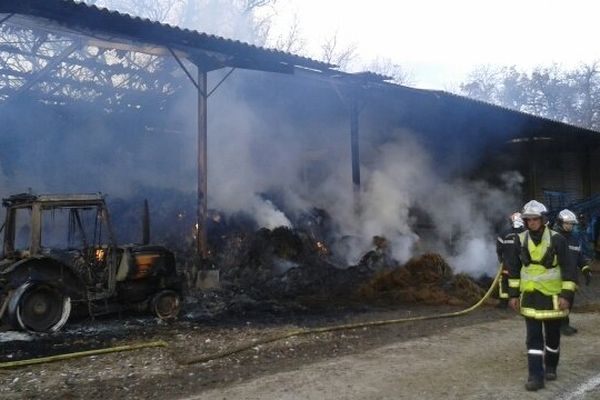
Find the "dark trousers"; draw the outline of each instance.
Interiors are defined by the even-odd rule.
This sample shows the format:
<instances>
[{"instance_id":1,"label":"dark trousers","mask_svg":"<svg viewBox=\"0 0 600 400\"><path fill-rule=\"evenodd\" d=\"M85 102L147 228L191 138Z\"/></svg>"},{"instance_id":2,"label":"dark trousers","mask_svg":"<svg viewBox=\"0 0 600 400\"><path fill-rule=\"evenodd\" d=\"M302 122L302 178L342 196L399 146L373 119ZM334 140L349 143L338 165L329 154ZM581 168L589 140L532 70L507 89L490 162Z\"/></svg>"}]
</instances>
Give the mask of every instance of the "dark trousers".
<instances>
[{"instance_id":1,"label":"dark trousers","mask_svg":"<svg viewBox=\"0 0 600 400\"><path fill-rule=\"evenodd\" d=\"M504 300L508 301L509 296L508 291L508 275L504 274L502 274L499 283L499 298L502 300L506 299Z\"/></svg>"},{"instance_id":2,"label":"dark trousers","mask_svg":"<svg viewBox=\"0 0 600 400\"><path fill-rule=\"evenodd\" d=\"M529 377L538 380L543 380L544 374L544 367L548 370L555 370L558 364L560 351L560 333L561 319L537 320L530 318L525 318L527 335L526 343L528 352L528 357Z\"/></svg>"}]
</instances>

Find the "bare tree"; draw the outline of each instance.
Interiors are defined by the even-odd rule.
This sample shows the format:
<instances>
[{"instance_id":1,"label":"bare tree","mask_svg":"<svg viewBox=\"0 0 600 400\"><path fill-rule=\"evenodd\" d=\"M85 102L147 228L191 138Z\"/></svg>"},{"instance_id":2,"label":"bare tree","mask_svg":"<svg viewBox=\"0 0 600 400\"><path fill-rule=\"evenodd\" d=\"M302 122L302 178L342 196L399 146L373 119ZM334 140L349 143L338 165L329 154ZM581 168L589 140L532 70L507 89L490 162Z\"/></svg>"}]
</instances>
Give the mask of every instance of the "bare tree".
<instances>
[{"instance_id":1,"label":"bare tree","mask_svg":"<svg viewBox=\"0 0 600 400\"><path fill-rule=\"evenodd\" d=\"M246 23L249 33L249 40L255 44L260 46L264 46L267 42L271 33L272 21L273 15L269 14L260 16L256 14L249 15L249 19Z\"/></svg>"},{"instance_id":2,"label":"bare tree","mask_svg":"<svg viewBox=\"0 0 600 400\"><path fill-rule=\"evenodd\" d=\"M178 22L179 15L187 0L85 0L86 3L104 7L155 21L173 23Z\"/></svg>"},{"instance_id":3,"label":"bare tree","mask_svg":"<svg viewBox=\"0 0 600 400\"><path fill-rule=\"evenodd\" d=\"M239 2L242 9L244 13L252 13L256 10L262 8L275 5L277 0L240 0Z\"/></svg>"},{"instance_id":4,"label":"bare tree","mask_svg":"<svg viewBox=\"0 0 600 400\"><path fill-rule=\"evenodd\" d=\"M346 70L351 62L356 58L357 52L357 47L356 43L352 43L344 47L341 46L338 41L338 35L336 31L331 37L327 38L321 47L322 52L321 55L321 59L326 62L332 64L339 66L341 70Z\"/></svg>"},{"instance_id":5,"label":"bare tree","mask_svg":"<svg viewBox=\"0 0 600 400\"><path fill-rule=\"evenodd\" d=\"M482 65L473 70L468 76L467 81L461 85L461 91L469 97L488 102L497 103L498 101L502 78L503 68L489 65Z\"/></svg>"},{"instance_id":6,"label":"bare tree","mask_svg":"<svg viewBox=\"0 0 600 400\"><path fill-rule=\"evenodd\" d=\"M528 104L528 93L527 95L528 75L518 71L515 66L503 68L501 74L498 91L495 93L496 97L495 101L499 104L509 108L515 109L523 111L523 107Z\"/></svg>"},{"instance_id":7,"label":"bare tree","mask_svg":"<svg viewBox=\"0 0 600 400\"><path fill-rule=\"evenodd\" d=\"M595 61L589 64L583 64L575 71L569 74L574 87L579 95L579 110L580 118L578 122L582 125L588 127L598 127L600 124L599 118L600 108L600 61Z\"/></svg>"},{"instance_id":8,"label":"bare tree","mask_svg":"<svg viewBox=\"0 0 600 400\"><path fill-rule=\"evenodd\" d=\"M285 35L281 35L275 40L274 47L280 50L293 53L302 53L305 49L306 44L306 40L302 36L302 34L299 23L298 16L295 14L288 31Z\"/></svg>"},{"instance_id":9,"label":"bare tree","mask_svg":"<svg viewBox=\"0 0 600 400\"><path fill-rule=\"evenodd\" d=\"M226 37L246 41L261 46L267 42L271 33L271 28L274 11L271 7L275 4L275 0L183 0L184 4L176 24L180 26Z\"/></svg>"},{"instance_id":10,"label":"bare tree","mask_svg":"<svg viewBox=\"0 0 600 400\"><path fill-rule=\"evenodd\" d=\"M378 57L365 66L365 69L391 78L394 83L407 85L414 82L412 74L404 69L400 64L394 63L391 59L383 57Z\"/></svg>"},{"instance_id":11,"label":"bare tree","mask_svg":"<svg viewBox=\"0 0 600 400\"><path fill-rule=\"evenodd\" d=\"M535 67L531 72L518 71L515 67L479 67L470 74L468 80L461 85L462 94L475 98L533 114L593 129L600 129L600 60L587 64L581 64L578 68L567 70L557 65Z\"/></svg>"}]
</instances>

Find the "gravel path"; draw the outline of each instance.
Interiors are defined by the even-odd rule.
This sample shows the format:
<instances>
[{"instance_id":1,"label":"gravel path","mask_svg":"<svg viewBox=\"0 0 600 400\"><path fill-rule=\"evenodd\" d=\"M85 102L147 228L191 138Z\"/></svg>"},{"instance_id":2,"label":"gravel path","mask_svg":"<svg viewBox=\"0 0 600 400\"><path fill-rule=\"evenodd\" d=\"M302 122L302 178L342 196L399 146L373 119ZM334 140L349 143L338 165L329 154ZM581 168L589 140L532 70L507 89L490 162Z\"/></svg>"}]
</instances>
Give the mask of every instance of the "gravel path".
<instances>
[{"instance_id":1,"label":"gravel path","mask_svg":"<svg viewBox=\"0 0 600 400\"><path fill-rule=\"evenodd\" d=\"M186 397L185 400L216 399L371 399L557 399L600 399L600 342L596 334L600 331L600 315L593 313L573 315L572 322L581 330L578 335L563 338L559 379L537 393L527 393L523 386L526 375L526 355L524 347L524 323L520 317L453 329L449 332L392 344L363 352L301 366L295 370L263 376L256 379L223 388L207 391L195 397Z\"/></svg>"}]
</instances>

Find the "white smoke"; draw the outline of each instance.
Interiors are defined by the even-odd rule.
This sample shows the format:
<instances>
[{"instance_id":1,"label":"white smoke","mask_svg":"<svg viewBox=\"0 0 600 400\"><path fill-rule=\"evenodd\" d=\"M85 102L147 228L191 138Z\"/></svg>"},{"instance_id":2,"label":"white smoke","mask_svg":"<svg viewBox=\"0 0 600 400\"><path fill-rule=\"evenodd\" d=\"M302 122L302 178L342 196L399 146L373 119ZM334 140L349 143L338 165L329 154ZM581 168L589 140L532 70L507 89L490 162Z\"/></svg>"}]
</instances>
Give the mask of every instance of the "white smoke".
<instances>
[{"instance_id":1,"label":"white smoke","mask_svg":"<svg viewBox=\"0 0 600 400\"><path fill-rule=\"evenodd\" d=\"M466 239L461 243L457 255L449 258L448 262L458 271L467 273L471 275L478 275L484 273L492 273L496 267L494 263L495 257L495 244L492 238L487 235L483 237L474 237Z\"/></svg>"},{"instance_id":2,"label":"white smoke","mask_svg":"<svg viewBox=\"0 0 600 400\"><path fill-rule=\"evenodd\" d=\"M258 225L269 229L273 229L279 227L286 227L291 228L292 224L282 211L278 210L271 201L262 199L258 196L254 196L253 201L249 206L249 210Z\"/></svg>"},{"instance_id":3,"label":"white smoke","mask_svg":"<svg viewBox=\"0 0 600 400\"><path fill-rule=\"evenodd\" d=\"M276 258L272 261L274 262L274 266L277 272L282 275L284 274L291 269L294 268L298 267L300 264L297 263L292 261L275 257Z\"/></svg>"},{"instance_id":4,"label":"white smoke","mask_svg":"<svg viewBox=\"0 0 600 400\"><path fill-rule=\"evenodd\" d=\"M302 180L304 142L297 139L306 136L287 125L267 124L255 115L248 106L241 103L231 107L227 119L219 124L220 136L213 141L212 183L211 198L214 205L230 212L249 211L259 225L271 228L278 226L291 227L290 219L271 202L256 195L271 189L284 196L286 208L297 214L312 207L323 208L330 214L338 229L338 236L333 246L351 264L355 264L365 252L372 248L373 235L387 237L394 258L403 263L419 252L432 251L442 253L457 271L473 274L491 273L495 268L495 222L510 213L512 206L519 197L519 186L523 178L516 172L503 174L503 187L495 188L483 182L443 179L426 149L418 142L418 134L405 131L394 132L395 140L375 146L367 155L362 167L363 185L357 204L352 194L348 155L338 158L323 156L324 160L313 160L319 167L325 178L308 184ZM410 212L416 208L429 220L425 229L417 226L423 222ZM335 135L335 125L331 135Z\"/></svg>"},{"instance_id":5,"label":"white smoke","mask_svg":"<svg viewBox=\"0 0 600 400\"><path fill-rule=\"evenodd\" d=\"M514 174L510 176L509 191L493 188L482 182L473 182L458 180L444 181L427 152L418 142L416 135L406 132L397 132L395 142L382 145L371 168L366 171L365 190L362 197L361 212L358 218L348 218L352 223L344 227L362 238L366 246L374 234L386 236L390 242L394 256L402 262L414 255L416 251L436 251L446 256L453 267L458 271L474 274L491 272L495 269L494 224L501 216L510 212L509 205L515 201ZM416 223L410 215L411 208L418 208L431 219L430 226L418 237Z\"/></svg>"},{"instance_id":6,"label":"white smoke","mask_svg":"<svg viewBox=\"0 0 600 400\"><path fill-rule=\"evenodd\" d=\"M438 252L446 257L455 269L476 275L495 271L495 223L511 212L511 208L520 195L519 188L523 178L516 172L503 174L501 188L495 188L486 183L442 178L443 171L438 171L436 161L420 143L418 132L398 130L390 135L394 140L362 149L362 189L358 199L353 196L351 179L349 146L340 147L338 143L347 143L347 124L319 125L319 152L314 152L315 132L310 122L289 120L276 112L261 114L236 91L236 82L212 99L212 110L227 110L226 117L219 115L209 120L209 132L215 132L209 139L209 205L232 214L242 211L251 214L259 226L270 228L281 226L292 227L291 217L315 207L327 210L338 230L333 247L350 265L356 263L364 253L372 248L373 235L386 237L393 257L402 263L424 251ZM276 207L263 193L275 193L289 216ZM307 166L319 171L318 179L306 179Z\"/></svg>"}]
</instances>

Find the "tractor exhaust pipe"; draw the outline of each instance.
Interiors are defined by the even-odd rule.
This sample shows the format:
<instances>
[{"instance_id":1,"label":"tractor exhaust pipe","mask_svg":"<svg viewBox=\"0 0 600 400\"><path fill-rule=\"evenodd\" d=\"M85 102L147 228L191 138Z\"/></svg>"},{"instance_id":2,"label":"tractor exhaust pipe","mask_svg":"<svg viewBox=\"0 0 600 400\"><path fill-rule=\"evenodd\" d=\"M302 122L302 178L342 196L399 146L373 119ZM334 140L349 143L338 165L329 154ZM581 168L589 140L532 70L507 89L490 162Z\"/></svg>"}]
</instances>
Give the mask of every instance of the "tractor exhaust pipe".
<instances>
[{"instance_id":1,"label":"tractor exhaust pipe","mask_svg":"<svg viewBox=\"0 0 600 400\"><path fill-rule=\"evenodd\" d=\"M142 218L142 244L147 246L150 242L150 223L149 206L148 201L146 198L144 201L143 215Z\"/></svg>"}]
</instances>

